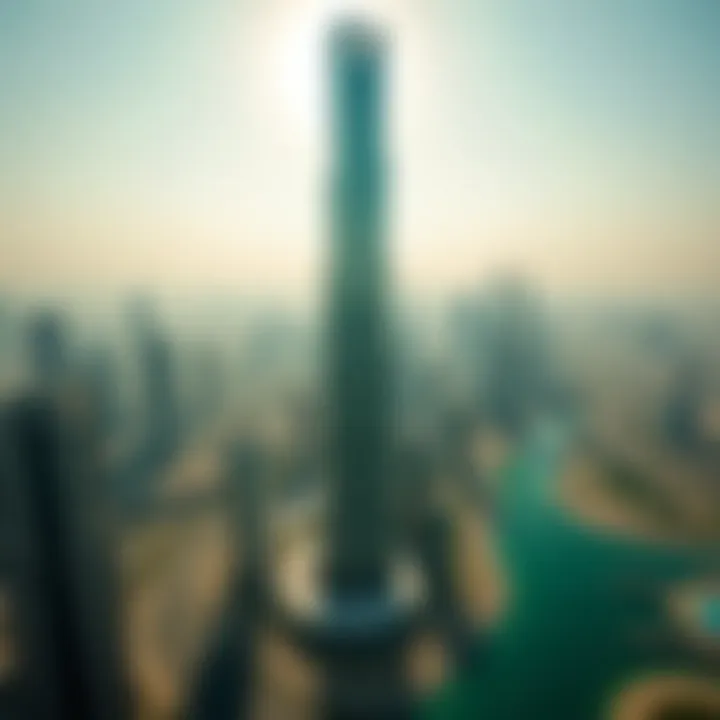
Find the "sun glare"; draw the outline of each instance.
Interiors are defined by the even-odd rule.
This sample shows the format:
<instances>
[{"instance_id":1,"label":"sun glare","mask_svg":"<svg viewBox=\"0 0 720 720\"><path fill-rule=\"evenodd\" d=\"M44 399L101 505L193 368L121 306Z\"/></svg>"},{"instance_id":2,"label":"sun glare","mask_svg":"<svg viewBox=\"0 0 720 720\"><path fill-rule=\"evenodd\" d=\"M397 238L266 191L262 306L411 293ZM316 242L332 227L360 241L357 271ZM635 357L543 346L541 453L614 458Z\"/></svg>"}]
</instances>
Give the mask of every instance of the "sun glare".
<instances>
[{"instance_id":1,"label":"sun glare","mask_svg":"<svg viewBox=\"0 0 720 720\"><path fill-rule=\"evenodd\" d=\"M324 42L328 29L335 20L345 17L359 17L378 22L396 37L401 36L411 40L418 35L416 18L407 3L375 0L294 0L276 7L266 28L263 42L270 70L264 81L274 98L273 103L279 116L285 119L289 132L317 150L325 115ZM404 42L400 47L396 42L393 49L394 61L404 91L398 94L398 101L403 104L407 91L419 85L422 69L417 61L418 53L412 53L412 45Z\"/></svg>"}]
</instances>

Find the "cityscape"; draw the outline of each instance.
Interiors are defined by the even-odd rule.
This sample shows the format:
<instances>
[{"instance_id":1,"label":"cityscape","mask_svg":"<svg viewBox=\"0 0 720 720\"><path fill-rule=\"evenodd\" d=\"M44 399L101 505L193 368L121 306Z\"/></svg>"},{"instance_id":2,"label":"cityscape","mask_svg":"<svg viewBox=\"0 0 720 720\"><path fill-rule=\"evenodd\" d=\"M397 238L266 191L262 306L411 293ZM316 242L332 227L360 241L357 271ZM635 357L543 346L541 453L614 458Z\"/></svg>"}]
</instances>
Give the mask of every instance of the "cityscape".
<instances>
[{"instance_id":1,"label":"cityscape","mask_svg":"<svg viewBox=\"0 0 720 720\"><path fill-rule=\"evenodd\" d=\"M47 281L39 259L37 282L0 284L0 719L279 720L449 719L545 720L720 720L720 296L711 293L598 290L566 290L527 260L482 264L447 241L447 264L467 267L441 290L407 285L397 219L403 175L391 169L408 153L393 119L403 108L403 25L365 7L333 8L308 41L322 60L314 92L291 62L297 93L326 111L310 150L323 158L321 192L309 211L320 217L314 268L305 275L306 294L275 292L303 261L287 241L265 272L253 271L253 246L237 241L238 283L206 279L180 286L152 280L151 265L168 250L147 250L145 274L111 281L112 267L86 269L93 283ZM7 220L5 255L21 276L23 242ZM304 27L287 2L272 1L288 27ZM188 267L215 252L210 240L189 252ZM277 198L270 215L293 215L293 205ZM634 253L615 248L619 278ZM557 11L565 23L573 10L559 0ZM412 17L413 5L402 2L398 18ZM428 184L451 182L440 168Z\"/></svg>"}]
</instances>

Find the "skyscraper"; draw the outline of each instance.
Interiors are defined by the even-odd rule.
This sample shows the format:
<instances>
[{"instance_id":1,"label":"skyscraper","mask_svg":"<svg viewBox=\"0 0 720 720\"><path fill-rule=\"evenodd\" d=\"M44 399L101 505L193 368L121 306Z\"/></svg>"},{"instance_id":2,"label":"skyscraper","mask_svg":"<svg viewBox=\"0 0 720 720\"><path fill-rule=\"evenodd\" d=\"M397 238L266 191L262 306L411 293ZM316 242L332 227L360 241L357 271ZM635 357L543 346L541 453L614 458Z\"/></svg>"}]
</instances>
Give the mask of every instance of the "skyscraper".
<instances>
[{"instance_id":1,"label":"skyscraper","mask_svg":"<svg viewBox=\"0 0 720 720\"><path fill-rule=\"evenodd\" d=\"M331 262L327 357L329 408L330 499L326 558L319 558L323 574L315 580L316 601L307 603L307 587L285 587L286 599L300 616L296 627L301 641L321 658L327 673L322 717L334 720L407 717L408 707L403 657L417 596L414 583L402 583L413 567L397 564L390 537L391 483L389 463L392 402L388 361L386 269L384 259L385 177L383 137L385 66L388 44L384 35L371 25L354 21L334 26L330 39L329 52L332 109ZM291 579L299 576L290 572L284 576ZM314 567L312 562L295 567Z\"/></svg>"},{"instance_id":2,"label":"skyscraper","mask_svg":"<svg viewBox=\"0 0 720 720\"><path fill-rule=\"evenodd\" d=\"M385 321L386 286L383 251L385 162L383 143L385 38L375 29L363 23L352 22L336 26L330 40L333 167L331 181L331 260L329 369L331 408L331 469L333 480L330 575L333 593L377 590L385 582L386 532L385 522L387 446L389 419L387 344Z\"/></svg>"},{"instance_id":3,"label":"skyscraper","mask_svg":"<svg viewBox=\"0 0 720 720\"><path fill-rule=\"evenodd\" d=\"M19 716L38 718L94 718L112 720L127 717L128 702L122 643L119 582L112 516L99 476L99 460L96 455L93 423L81 396L59 393L55 395L24 396L2 410L0 446L0 482L3 499L7 501L9 522L3 540L12 549L6 561L8 585L12 592L20 666L17 679Z\"/></svg>"}]
</instances>

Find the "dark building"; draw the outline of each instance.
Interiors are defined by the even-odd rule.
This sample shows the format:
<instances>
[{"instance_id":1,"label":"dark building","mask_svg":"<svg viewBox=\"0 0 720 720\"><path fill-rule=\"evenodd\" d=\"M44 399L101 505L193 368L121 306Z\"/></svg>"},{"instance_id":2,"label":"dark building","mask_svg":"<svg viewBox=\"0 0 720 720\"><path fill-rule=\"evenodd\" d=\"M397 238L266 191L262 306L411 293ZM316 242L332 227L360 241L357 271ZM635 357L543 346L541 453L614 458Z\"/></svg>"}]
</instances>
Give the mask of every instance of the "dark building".
<instances>
[{"instance_id":1,"label":"dark building","mask_svg":"<svg viewBox=\"0 0 720 720\"><path fill-rule=\"evenodd\" d=\"M0 426L1 583L8 593L11 610L16 666L3 696L10 699L10 713L2 717L119 720L128 716L129 711L119 607L120 597L111 512L105 496L106 487L99 476L94 427L82 397L38 395L21 398L3 410Z\"/></svg>"}]
</instances>

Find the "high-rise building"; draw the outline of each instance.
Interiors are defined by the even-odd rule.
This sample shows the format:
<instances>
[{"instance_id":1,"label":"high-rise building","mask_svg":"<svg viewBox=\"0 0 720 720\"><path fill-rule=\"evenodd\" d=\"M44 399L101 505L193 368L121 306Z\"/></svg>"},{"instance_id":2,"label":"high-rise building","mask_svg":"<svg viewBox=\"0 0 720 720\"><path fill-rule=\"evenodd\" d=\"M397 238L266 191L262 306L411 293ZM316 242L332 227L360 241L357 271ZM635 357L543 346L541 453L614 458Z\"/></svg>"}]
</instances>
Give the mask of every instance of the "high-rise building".
<instances>
[{"instance_id":1,"label":"high-rise building","mask_svg":"<svg viewBox=\"0 0 720 720\"><path fill-rule=\"evenodd\" d=\"M329 505L325 556L300 558L307 572L283 574L290 586L284 588L285 598L300 615L299 637L319 656L326 670L325 698L321 716L333 720L359 720L363 718L405 718L409 711L404 665L405 642L417 606L413 566L400 563L393 549L391 531L392 488L389 458L393 401L389 365L386 271L384 254L386 174L384 146L385 86L388 40L377 28L362 22L347 22L332 28L329 51L332 114L331 265L327 350L329 454ZM295 578L308 579L311 586L295 587ZM312 567L320 567L320 574L312 578ZM307 604L308 591L318 599Z\"/></svg>"},{"instance_id":2,"label":"high-rise building","mask_svg":"<svg viewBox=\"0 0 720 720\"><path fill-rule=\"evenodd\" d=\"M26 396L13 404L2 414L0 441L0 486L2 498L2 580L12 603L14 639L18 666L13 676L15 717L47 719L93 718L111 720L127 717L128 708L119 606L120 598L118 569L114 564L115 542L105 486L98 477L100 464L94 448L93 426L81 397Z\"/></svg>"},{"instance_id":3,"label":"high-rise building","mask_svg":"<svg viewBox=\"0 0 720 720\"><path fill-rule=\"evenodd\" d=\"M390 409L386 309L386 271L384 259L385 211L384 93L387 41L376 29L359 22L336 26L330 41L333 164L331 181L332 241L329 356L332 493L331 560L330 574L333 592L340 594L379 589L386 582L387 532L384 505L387 501L387 464Z\"/></svg>"}]
</instances>

